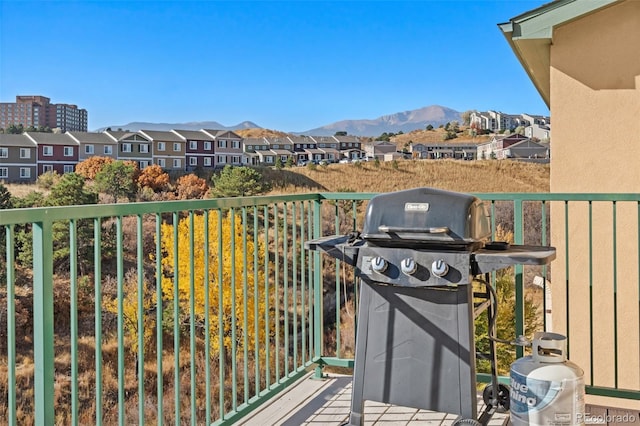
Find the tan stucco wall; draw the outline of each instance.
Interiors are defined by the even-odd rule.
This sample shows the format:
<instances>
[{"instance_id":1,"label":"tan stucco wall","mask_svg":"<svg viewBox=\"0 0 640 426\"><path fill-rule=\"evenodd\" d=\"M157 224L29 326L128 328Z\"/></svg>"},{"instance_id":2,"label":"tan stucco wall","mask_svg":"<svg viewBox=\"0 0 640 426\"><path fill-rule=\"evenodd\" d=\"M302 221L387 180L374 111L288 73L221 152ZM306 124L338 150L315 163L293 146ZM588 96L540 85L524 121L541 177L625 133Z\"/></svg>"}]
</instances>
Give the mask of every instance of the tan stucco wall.
<instances>
[{"instance_id":1,"label":"tan stucco wall","mask_svg":"<svg viewBox=\"0 0 640 426\"><path fill-rule=\"evenodd\" d=\"M550 105L553 129L550 192L620 193L640 191L640 53L640 1L627 0L554 29L551 50L551 86ZM592 215L593 230L591 256L588 231L589 216L587 203L569 204L568 248L565 244L565 208L559 204L552 207L552 243L558 247L558 256L552 270L553 296L553 326L555 331L566 332L565 319L566 287L569 291L571 360L584 367L587 384L614 386L614 284L617 288L618 369L617 384L619 388L640 389L640 317L638 230L638 205L631 203L619 203L614 209L610 203L594 205ZM629 408L640 408L640 402L627 400L607 401L592 397L590 403L611 403ZM612 216L617 216L616 274L614 270L613 230ZM593 302L590 315L589 294L591 284L593 293ZM590 318L593 325L593 339L590 338ZM569 272L564 270L569 256ZM592 260L591 273L589 268L590 256ZM593 345L593 359L589 358Z\"/></svg>"}]
</instances>

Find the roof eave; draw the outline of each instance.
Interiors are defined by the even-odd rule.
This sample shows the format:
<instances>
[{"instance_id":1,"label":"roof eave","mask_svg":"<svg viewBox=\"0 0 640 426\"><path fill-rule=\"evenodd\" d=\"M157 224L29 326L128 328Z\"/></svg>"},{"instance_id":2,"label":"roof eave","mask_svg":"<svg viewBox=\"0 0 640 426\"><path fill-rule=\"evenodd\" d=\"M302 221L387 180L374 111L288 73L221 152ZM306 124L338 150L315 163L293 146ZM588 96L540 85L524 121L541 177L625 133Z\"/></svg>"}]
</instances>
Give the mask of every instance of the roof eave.
<instances>
[{"instance_id":1,"label":"roof eave","mask_svg":"<svg viewBox=\"0 0 640 426\"><path fill-rule=\"evenodd\" d=\"M592 0L588 1L566 0L557 0L512 18L508 23L497 24L526 72L548 107L550 107L550 48L553 37L553 31L556 27L591 13L604 7L611 5L621 0Z\"/></svg>"}]
</instances>

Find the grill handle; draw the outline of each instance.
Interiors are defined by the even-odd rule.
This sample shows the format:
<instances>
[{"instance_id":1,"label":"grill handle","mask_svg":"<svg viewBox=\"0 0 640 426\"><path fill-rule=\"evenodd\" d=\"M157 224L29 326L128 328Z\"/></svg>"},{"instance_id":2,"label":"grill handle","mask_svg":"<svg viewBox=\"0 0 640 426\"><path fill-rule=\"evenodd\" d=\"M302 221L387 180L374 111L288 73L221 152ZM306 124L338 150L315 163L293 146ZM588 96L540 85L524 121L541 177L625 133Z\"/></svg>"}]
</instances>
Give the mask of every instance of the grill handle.
<instances>
[{"instance_id":1,"label":"grill handle","mask_svg":"<svg viewBox=\"0 0 640 426\"><path fill-rule=\"evenodd\" d=\"M440 234L446 234L450 231L448 227L436 227L418 228L402 227L383 225L378 226L378 231L384 233L417 233Z\"/></svg>"}]
</instances>

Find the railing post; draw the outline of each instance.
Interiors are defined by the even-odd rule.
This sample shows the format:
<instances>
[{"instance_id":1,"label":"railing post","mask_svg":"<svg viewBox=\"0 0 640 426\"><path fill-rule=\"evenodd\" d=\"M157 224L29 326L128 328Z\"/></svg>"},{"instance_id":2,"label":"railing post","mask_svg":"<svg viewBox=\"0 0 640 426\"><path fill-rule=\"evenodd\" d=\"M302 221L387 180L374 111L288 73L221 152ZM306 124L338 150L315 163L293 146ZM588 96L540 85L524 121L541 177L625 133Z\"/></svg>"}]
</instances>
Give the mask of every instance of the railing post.
<instances>
[{"instance_id":1,"label":"railing post","mask_svg":"<svg viewBox=\"0 0 640 426\"><path fill-rule=\"evenodd\" d=\"M53 257L52 230L52 222L34 222L33 227L33 299L34 361L35 425L54 425L54 344L53 335L54 331L53 320L53 268L52 261Z\"/></svg>"},{"instance_id":2,"label":"railing post","mask_svg":"<svg viewBox=\"0 0 640 426\"><path fill-rule=\"evenodd\" d=\"M514 266L515 280L515 332L516 338L521 335L525 335L525 319L524 296L523 265L518 264ZM518 245L523 244L523 203L522 199L516 199L514 202L514 243ZM520 358L524 356L524 347L518 345L516 348L516 358Z\"/></svg>"},{"instance_id":3,"label":"railing post","mask_svg":"<svg viewBox=\"0 0 640 426\"><path fill-rule=\"evenodd\" d=\"M322 298L322 270L320 252L314 250L313 254L314 272L313 284L314 310L314 358L318 359L321 358L322 354L323 309ZM320 238L322 233L321 224L321 201L318 199L313 202L314 211L313 218L313 239ZM322 370L324 365L320 362L317 365L315 372L315 378L323 378Z\"/></svg>"}]
</instances>

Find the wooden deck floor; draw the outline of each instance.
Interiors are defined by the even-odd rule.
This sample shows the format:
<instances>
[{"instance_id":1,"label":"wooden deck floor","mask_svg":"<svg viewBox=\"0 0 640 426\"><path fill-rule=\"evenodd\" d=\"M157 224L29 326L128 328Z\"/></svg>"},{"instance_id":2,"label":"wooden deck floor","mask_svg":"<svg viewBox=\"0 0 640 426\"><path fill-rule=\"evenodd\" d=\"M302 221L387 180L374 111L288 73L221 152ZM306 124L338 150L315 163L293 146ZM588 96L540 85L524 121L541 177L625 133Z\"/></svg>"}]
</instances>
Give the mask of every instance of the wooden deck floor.
<instances>
[{"instance_id":1,"label":"wooden deck floor","mask_svg":"<svg viewBox=\"0 0 640 426\"><path fill-rule=\"evenodd\" d=\"M306 425L311 426L338 426L348 421L350 409L352 377L347 375L329 374L325 379L317 380L310 374L300 380L288 390L238 423L245 426L267 426L271 425L294 426ZM365 405L365 425L370 426L445 426L452 425L457 416L450 414L440 413L367 401ZM612 426L640 426L640 411L628 411L596 406L586 406L586 425L592 424ZM505 426L510 424L508 413L496 413L490 421L489 426ZM478 413L484 408L481 396L479 399Z\"/></svg>"}]
</instances>

